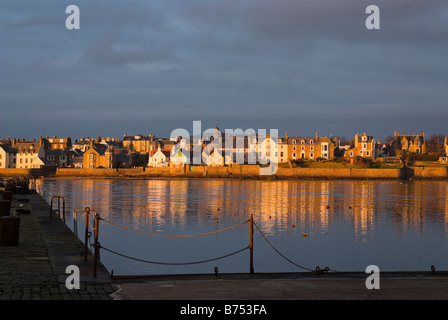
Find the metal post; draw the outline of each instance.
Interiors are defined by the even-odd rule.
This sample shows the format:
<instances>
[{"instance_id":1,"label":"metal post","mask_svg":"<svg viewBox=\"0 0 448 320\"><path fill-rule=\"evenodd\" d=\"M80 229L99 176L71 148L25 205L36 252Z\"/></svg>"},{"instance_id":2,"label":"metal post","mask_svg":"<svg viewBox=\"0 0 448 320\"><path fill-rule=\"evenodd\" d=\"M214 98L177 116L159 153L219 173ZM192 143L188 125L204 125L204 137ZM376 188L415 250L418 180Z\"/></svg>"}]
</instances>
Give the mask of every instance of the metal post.
<instances>
[{"instance_id":1,"label":"metal post","mask_svg":"<svg viewBox=\"0 0 448 320\"><path fill-rule=\"evenodd\" d=\"M88 244L89 222L90 209L91 208L87 207L85 209L86 220L85 221L85 243L84 256L84 260L87 261L88 248Z\"/></svg>"},{"instance_id":2,"label":"metal post","mask_svg":"<svg viewBox=\"0 0 448 320\"><path fill-rule=\"evenodd\" d=\"M251 213L250 220L250 242L249 246L250 252L250 274L254 274L253 259L253 222L253 216Z\"/></svg>"},{"instance_id":3,"label":"metal post","mask_svg":"<svg viewBox=\"0 0 448 320\"><path fill-rule=\"evenodd\" d=\"M96 277L97 275L97 265L99 253L98 233L99 225L99 216L97 213L95 216L95 230L94 239L95 243L94 252L94 265L93 276Z\"/></svg>"},{"instance_id":4,"label":"metal post","mask_svg":"<svg viewBox=\"0 0 448 320\"><path fill-rule=\"evenodd\" d=\"M58 202L58 213L60 219L61 216L61 208L60 201L60 197L59 194L57 198Z\"/></svg>"}]
</instances>

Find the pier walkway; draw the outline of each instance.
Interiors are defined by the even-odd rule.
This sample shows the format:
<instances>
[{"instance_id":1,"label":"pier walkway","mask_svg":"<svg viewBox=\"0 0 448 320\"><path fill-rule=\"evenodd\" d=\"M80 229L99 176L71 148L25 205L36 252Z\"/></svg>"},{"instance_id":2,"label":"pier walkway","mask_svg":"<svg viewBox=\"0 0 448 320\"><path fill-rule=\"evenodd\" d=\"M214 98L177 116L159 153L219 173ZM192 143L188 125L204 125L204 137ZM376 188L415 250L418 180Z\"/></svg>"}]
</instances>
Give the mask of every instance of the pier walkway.
<instances>
[{"instance_id":1,"label":"pier walkway","mask_svg":"<svg viewBox=\"0 0 448 320\"><path fill-rule=\"evenodd\" d=\"M25 195L14 195L11 213L14 214L18 199L29 199L30 214L19 214L20 220L19 245L15 246L0 246L0 300L107 300L116 289L112 287L112 282L106 269L100 264L97 277L93 278L92 257L89 253L88 261L84 261L84 245L61 219L55 215L53 219L49 218L50 207L39 194ZM65 272L68 265L77 265L80 270L80 290L68 290L65 284L67 278L70 274Z\"/></svg>"},{"instance_id":2,"label":"pier walkway","mask_svg":"<svg viewBox=\"0 0 448 320\"><path fill-rule=\"evenodd\" d=\"M84 245L63 221L57 217L49 219L49 206L39 194L14 195L12 214L19 198L28 199L31 210L29 214L20 214L20 229L19 244L15 246L0 246L0 300L168 300L331 300L387 300L391 299L414 300L448 300L448 276L446 272L399 273L381 274L380 290L368 290L365 285L367 275L363 273L340 273L320 275L311 273L271 274L226 274L130 277L111 277L107 270L100 263L97 276L93 278L92 257L89 253L88 261L84 261ZM68 276L66 269L70 264L80 267L81 283L80 289L67 289L65 282Z\"/></svg>"}]
</instances>

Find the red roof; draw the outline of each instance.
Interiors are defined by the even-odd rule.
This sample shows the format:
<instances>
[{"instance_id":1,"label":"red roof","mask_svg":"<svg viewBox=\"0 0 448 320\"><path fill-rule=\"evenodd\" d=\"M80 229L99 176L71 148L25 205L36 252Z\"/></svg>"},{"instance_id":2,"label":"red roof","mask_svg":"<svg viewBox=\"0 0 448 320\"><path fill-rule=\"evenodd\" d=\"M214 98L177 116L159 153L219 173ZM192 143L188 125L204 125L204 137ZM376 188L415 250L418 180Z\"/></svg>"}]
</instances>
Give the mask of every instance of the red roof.
<instances>
[{"instance_id":1,"label":"red roof","mask_svg":"<svg viewBox=\"0 0 448 320\"><path fill-rule=\"evenodd\" d=\"M171 151L168 149L154 149L156 150L152 150L150 156L151 157L158 151L160 150L167 158L169 158L171 154Z\"/></svg>"}]
</instances>

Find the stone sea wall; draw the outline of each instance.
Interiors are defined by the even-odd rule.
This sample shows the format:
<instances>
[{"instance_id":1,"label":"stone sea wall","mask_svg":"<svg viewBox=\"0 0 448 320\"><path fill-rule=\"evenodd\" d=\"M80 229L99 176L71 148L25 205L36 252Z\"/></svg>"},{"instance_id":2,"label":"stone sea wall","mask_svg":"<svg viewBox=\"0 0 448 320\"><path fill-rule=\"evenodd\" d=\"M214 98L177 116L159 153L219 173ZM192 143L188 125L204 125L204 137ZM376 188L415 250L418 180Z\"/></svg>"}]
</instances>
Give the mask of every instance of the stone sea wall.
<instances>
[{"instance_id":1,"label":"stone sea wall","mask_svg":"<svg viewBox=\"0 0 448 320\"><path fill-rule=\"evenodd\" d=\"M127 169L84 169L62 168L24 169L0 169L0 177L4 177L21 176L29 178L48 177L87 177L110 178L149 178L153 177L168 178L172 177L181 178L229 178L242 179L246 178L259 179L409 179L413 180L436 179L443 180L448 178L448 167L423 167L391 169L349 168L278 168L275 175L260 175L260 167L257 165L236 165L221 167L189 166L181 167L145 168L142 167Z\"/></svg>"}]
</instances>

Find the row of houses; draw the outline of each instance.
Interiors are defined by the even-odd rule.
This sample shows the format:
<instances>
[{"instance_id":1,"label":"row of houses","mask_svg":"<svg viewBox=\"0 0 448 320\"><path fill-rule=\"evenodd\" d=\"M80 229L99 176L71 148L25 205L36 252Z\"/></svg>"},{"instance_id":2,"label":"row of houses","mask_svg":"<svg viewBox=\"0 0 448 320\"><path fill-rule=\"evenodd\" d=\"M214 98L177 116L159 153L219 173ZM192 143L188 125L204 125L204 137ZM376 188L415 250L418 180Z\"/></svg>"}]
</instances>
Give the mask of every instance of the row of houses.
<instances>
[{"instance_id":1,"label":"row of houses","mask_svg":"<svg viewBox=\"0 0 448 320\"><path fill-rule=\"evenodd\" d=\"M366 133L358 134L350 141L341 140L337 137L319 136L317 132L315 136L307 137L297 136L289 137L287 133L282 137L271 138L269 134L261 138L255 134L243 136L243 144L237 145L238 136L227 137L225 133L220 133L219 128L215 128L216 132L209 140L199 140L195 143L200 146L196 149L201 151L199 161L194 161L194 152L195 144L192 137L187 141L178 140L175 148L152 150L149 157L148 166L153 167L170 165L174 161L176 165L187 159L187 163L200 164L210 166L220 166L235 163L243 164L266 163L266 158L270 159L275 158L277 163L287 163L291 161L312 160L330 160L341 157L348 159L363 158L374 159L379 157L396 156L401 156L405 153L426 153L426 142L424 132L417 134L407 134L396 131L392 139L387 143L382 143ZM448 142L445 138L445 149L448 154ZM216 137L220 138L217 145L213 142ZM275 146L275 151L271 154L271 146Z\"/></svg>"},{"instance_id":2,"label":"row of houses","mask_svg":"<svg viewBox=\"0 0 448 320\"><path fill-rule=\"evenodd\" d=\"M394 132L394 136L386 143L382 143L366 133L358 134L349 141L335 137L319 136L317 132L314 136L290 136L272 137L268 134L262 137L256 134L232 135L220 132L216 127L213 134L206 136L184 138L180 136L172 139L160 138L153 135L124 135L123 139L98 137L94 138L86 137L73 141L70 137L66 138L48 137L30 141L23 139L0 139L0 168L39 168L45 166L89 168L126 168L138 166L160 167L174 165L193 164L211 166L220 166L233 163L248 164L264 164L274 157L278 163L284 163L305 160L329 160L342 157L348 159L393 156L400 156L406 153L426 153L425 133L413 134ZM448 138L445 138L444 145L445 154L448 155Z\"/></svg>"},{"instance_id":3,"label":"row of houses","mask_svg":"<svg viewBox=\"0 0 448 320\"><path fill-rule=\"evenodd\" d=\"M34 138L32 141L25 141L25 139L6 139L0 140L0 168L17 168L21 169L36 168L40 168L44 166L51 166L56 165L61 167L65 167L69 166L70 160L70 154L64 150L55 147L61 143L53 139L39 137L41 138L37 142ZM66 144L63 148L67 148Z\"/></svg>"}]
</instances>

